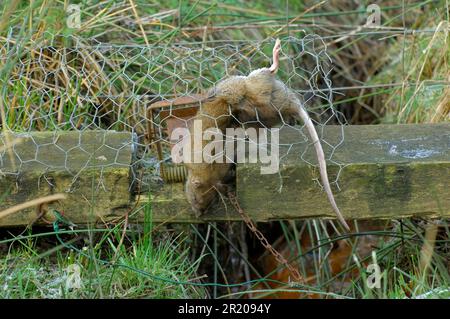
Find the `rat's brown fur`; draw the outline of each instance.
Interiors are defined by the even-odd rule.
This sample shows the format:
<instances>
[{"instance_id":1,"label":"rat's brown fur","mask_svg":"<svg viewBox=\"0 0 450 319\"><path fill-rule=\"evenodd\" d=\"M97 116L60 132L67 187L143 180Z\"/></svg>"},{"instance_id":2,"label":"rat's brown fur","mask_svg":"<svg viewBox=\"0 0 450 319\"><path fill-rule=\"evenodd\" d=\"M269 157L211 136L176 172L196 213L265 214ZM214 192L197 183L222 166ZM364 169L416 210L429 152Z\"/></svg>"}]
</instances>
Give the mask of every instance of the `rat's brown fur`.
<instances>
[{"instance_id":1,"label":"rat's brown fur","mask_svg":"<svg viewBox=\"0 0 450 319\"><path fill-rule=\"evenodd\" d=\"M282 124L294 124L296 120L300 119L299 108L295 103L291 103L295 96L281 81L277 80L269 68L263 68L254 71L246 77L236 76L228 78L217 85L215 90L214 95L222 98L230 104L231 111L233 115L241 124L248 125L256 124L257 126L272 127Z\"/></svg>"},{"instance_id":2,"label":"rat's brown fur","mask_svg":"<svg viewBox=\"0 0 450 319\"><path fill-rule=\"evenodd\" d=\"M225 134L225 128L243 124L247 126L258 126L273 127L285 121L292 122L299 118L298 107L284 102L280 104L282 108L277 108L276 104L270 105L274 96L284 97L288 92L284 92L285 86L272 75L267 67L253 72L248 77L234 76L221 81L209 94L210 98L202 104L194 120L202 120L202 130L210 128L217 128ZM197 216L203 214L215 201L220 194L224 194L228 187L226 181L229 177L233 165L229 163L185 163L188 173L185 191L188 200ZM191 143L193 143L194 135L192 122L190 122L189 128L191 136ZM206 142L202 140L202 147ZM199 135L197 138L202 139Z\"/></svg>"},{"instance_id":3,"label":"rat's brown fur","mask_svg":"<svg viewBox=\"0 0 450 319\"><path fill-rule=\"evenodd\" d=\"M220 83L216 89L216 96L223 98L230 104L233 115L241 122L256 123L266 127L272 127L281 123L291 122L297 120L302 120L310 135L316 151L322 183L328 198L338 218L345 228L349 229L336 204L329 182L326 167L325 156L318 136L312 121L296 94L285 86L281 81L277 80L269 68L262 68L252 72L246 77L232 77Z\"/></svg>"},{"instance_id":4,"label":"rat's brown fur","mask_svg":"<svg viewBox=\"0 0 450 319\"><path fill-rule=\"evenodd\" d=\"M263 68L253 71L247 76L232 76L218 83L214 90L210 92L210 101L205 103L199 114L203 122L203 128L218 127L223 133L227 125L232 125L231 117L237 119L241 124L256 124L260 126L272 127L282 123L290 122L301 119L304 123L312 139L317 155L322 183L328 198L338 218L345 227L349 228L337 206L329 183L324 153L318 136L312 121L296 94L285 86L285 84L275 78L275 73L277 72L280 47L280 43L277 39L273 52L274 64L269 68ZM221 181L225 178L231 167L226 164L213 163L215 164L188 164L188 179L186 191L194 210L199 207L203 208L209 205L216 193L210 191L213 189L218 190L222 185ZM191 185L195 183L203 186L195 188Z\"/></svg>"},{"instance_id":5,"label":"rat's brown fur","mask_svg":"<svg viewBox=\"0 0 450 319\"><path fill-rule=\"evenodd\" d=\"M225 194L228 189L227 181L230 177L232 165L231 163L203 163L185 163L188 172L185 191L188 201L197 215L201 215L210 207L211 207L220 194ZM225 99L219 97L202 104L194 120L200 120L202 124L202 133L209 128L217 128L224 133L226 128L230 127L231 119L228 104ZM189 129L191 138L192 152L194 151L193 143L195 138L202 140L202 149L205 144L201 136L195 136L193 129L193 122L190 122Z\"/></svg>"}]
</instances>

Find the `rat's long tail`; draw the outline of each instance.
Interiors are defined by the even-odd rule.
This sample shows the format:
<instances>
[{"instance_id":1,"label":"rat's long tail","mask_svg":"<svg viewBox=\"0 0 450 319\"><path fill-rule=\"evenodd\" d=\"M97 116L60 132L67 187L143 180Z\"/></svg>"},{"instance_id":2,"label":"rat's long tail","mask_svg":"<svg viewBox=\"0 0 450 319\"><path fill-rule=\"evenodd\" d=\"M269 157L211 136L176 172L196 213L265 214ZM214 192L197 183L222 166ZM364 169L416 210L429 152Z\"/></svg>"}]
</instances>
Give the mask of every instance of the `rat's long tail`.
<instances>
[{"instance_id":1,"label":"rat's long tail","mask_svg":"<svg viewBox=\"0 0 450 319\"><path fill-rule=\"evenodd\" d=\"M321 143L313 123L310 117L300 101L296 101L299 107L300 116L303 121L314 144L314 147L316 151L322 183L328 198L339 220L348 232L351 230L342 215L335 201L330 185L327 172L325 156L323 150Z\"/></svg>"}]
</instances>

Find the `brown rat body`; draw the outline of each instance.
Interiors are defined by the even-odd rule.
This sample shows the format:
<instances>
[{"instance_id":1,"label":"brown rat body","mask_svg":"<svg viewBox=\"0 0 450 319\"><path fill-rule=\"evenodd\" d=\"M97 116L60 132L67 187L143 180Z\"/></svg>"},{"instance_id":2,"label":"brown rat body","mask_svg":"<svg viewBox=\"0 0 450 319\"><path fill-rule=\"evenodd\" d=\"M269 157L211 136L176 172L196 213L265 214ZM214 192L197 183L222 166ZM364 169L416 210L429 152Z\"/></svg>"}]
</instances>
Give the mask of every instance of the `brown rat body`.
<instances>
[{"instance_id":1,"label":"brown rat body","mask_svg":"<svg viewBox=\"0 0 450 319\"><path fill-rule=\"evenodd\" d=\"M275 77L279 64L280 43L278 39L273 50L273 65L269 68L263 68L253 71L247 76L232 76L218 83L210 93L211 99L200 112L207 115L201 115L204 121L211 124L212 119L223 132L227 125L231 125L232 121L226 119L227 117L237 119L240 124L254 125L266 127L272 127L284 123L291 123L296 120L301 119L305 125L312 140L317 156L322 183L328 198L338 218L345 228L349 229L335 201L328 178L325 156L319 138L312 121L297 95L282 82ZM195 181L195 175L204 174L201 179L204 183L203 188L207 189L219 185L218 180L222 175L226 176L226 166L220 167L218 162L209 166L196 166L204 172L193 172L196 168L188 166L188 183ZM192 193L192 187L186 187L191 190L187 197L194 197ZM202 206L207 205L209 197ZM216 168L220 168L219 172L215 172ZM213 127L207 125L203 128Z\"/></svg>"},{"instance_id":2,"label":"brown rat body","mask_svg":"<svg viewBox=\"0 0 450 319\"><path fill-rule=\"evenodd\" d=\"M212 206L221 194L225 194L228 189L227 182L230 178L233 163L207 163L203 161L200 163L185 163L188 172L185 190L188 201L191 205L194 211L198 216L202 214ZM191 159L193 159L194 153L194 140L202 141L202 150L206 143L202 137L204 130L212 128L218 128L224 135L226 127L230 127L231 119L228 103L223 99L219 97L208 101L202 104L194 120L201 121L202 132L195 132L192 120L189 125L189 130L191 138Z\"/></svg>"},{"instance_id":3,"label":"brown rat body","mask_svg":"<svg viewBox=\"0 0 450 319\"><path fill-rule=\"evenodd\" d=\"M233 76L226 79L219 83L213 92L214 96L222 98L229 103L232 115L243 125L265 127L270 128L282 124L295 124L296 120L301 118L298 104L291 102L295 100L299 101L294 92L288 89L280 80L276 79L273 72L268 68L263 68L251 72L247 77L239 76Z\"/></svg>"}]
</instances>

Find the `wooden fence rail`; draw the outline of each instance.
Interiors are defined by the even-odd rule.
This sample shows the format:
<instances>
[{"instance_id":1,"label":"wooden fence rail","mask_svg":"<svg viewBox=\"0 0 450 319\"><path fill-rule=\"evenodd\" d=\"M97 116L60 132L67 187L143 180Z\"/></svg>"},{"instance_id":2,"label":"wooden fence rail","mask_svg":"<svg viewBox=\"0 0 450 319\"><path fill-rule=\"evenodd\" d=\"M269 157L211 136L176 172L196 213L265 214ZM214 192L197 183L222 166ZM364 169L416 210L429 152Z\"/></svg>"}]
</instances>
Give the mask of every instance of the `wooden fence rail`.
<instances>
[{"instance_id":1,"label":"wooden fence rail","mask_svg":"<svg viewBox=\"0 0 450 319\"><path fill-rule=\"evenodd\" d=\"M111 220L121 216L135 206L139 209L134 219L142 222L145 204L151 206L153 222L195 222L240 220L239 216L225 200L221 208L199 219L195 217L185 199L182 184L169 184L153 183L139 197L130 193L130 168L135 149L131 133L104 131L40 133L15 134L24 141L14 146L15 161L11 159L6 150L2 151L1 172L11 172L15 164L18 174L3 174L0 179L0 211L35 198L63 192L67 194L67 199L49 205L65 212L66 217L74 223L82 223ZM330 180L338 180L339 190L333 182L333 187L337 203L345 217L350 219L397 218L413 216L430 217L450 217L450 123L427 125L408 125L338 126L325 126L323 136L327 142L324 147L327 157L333 152L332 160L328 167ZM313 149L305 143L298 143L304 140L298 129L286 128L280 131L280 150L281 160L279 174L260 175L260 164L238 164L236 184L238 198L242 207L255 221L265 221L278 219L323 218L334 218L334 214L318 182L319 176L318 170L304 161L315 162ZM0 226L25 225L35 220L38 212L33 208L0 218ZM326 145L338 145L343 135L343 143L334 149Z\"/></svg>"}]
</instances>

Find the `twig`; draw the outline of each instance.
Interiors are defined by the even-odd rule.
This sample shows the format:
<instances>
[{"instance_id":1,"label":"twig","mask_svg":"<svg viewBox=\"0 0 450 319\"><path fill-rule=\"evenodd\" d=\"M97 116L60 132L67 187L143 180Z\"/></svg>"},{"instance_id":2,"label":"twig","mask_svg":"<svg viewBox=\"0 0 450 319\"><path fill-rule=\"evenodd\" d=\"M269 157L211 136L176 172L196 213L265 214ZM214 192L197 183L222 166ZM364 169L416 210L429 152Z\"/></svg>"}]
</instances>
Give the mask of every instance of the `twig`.
<instances>
[{"instance_id":1,"label":"twig","mask_svg":"<svg viewBox=\"0 0 450 319\"><path fill-rule=\"evenodd\" d=\"M20 204L14 206L0 212L0 219L17 212L31 207L40 205L44 203L48 203L60 200L66 199L68 197L64 194L60 193L43 197L36 199Z\"/></svg>"}]
</instances>

